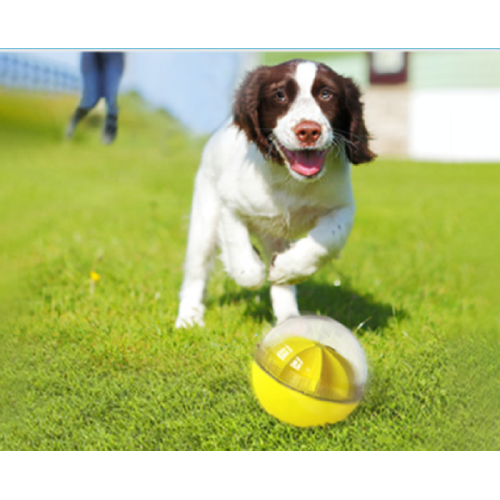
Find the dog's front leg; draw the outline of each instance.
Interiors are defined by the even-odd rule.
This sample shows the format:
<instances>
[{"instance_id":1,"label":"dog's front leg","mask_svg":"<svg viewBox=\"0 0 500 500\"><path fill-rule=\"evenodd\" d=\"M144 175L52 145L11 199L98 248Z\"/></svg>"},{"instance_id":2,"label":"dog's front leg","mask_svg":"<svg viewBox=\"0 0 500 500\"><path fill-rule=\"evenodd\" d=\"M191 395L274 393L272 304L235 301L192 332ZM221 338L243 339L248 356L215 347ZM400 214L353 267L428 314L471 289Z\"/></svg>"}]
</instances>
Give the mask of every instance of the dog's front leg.
<instances>
[{"instance_id":1,"label":"dog's front leg","mask_svg":"<svg viewBox=\"0 0 500 500\"><path fill-rule=\"evenodd\" d=\"M353 225L354 207L349 206L338 209L319 219L318 224L310 231L306 237L297 241L287 250L275 256L271 265L268 278L274 284L294 284L302 282L317 271L323 265L331 259L339 257L341 250L345 245Z\"/></svg>"},{"instance_id":2,"label":"dog's front leg","mask_svg":"<svg viewBox=\"0 0 500 500\"><path fill-rule=\"evenodd\" d=\"M265 266L252 245L247 227L228 207L222 207L220 217L218 231L219 243L222 253L222 260L228 273L236 282L240 286L253 289L260 287L264 282L266 277Z\"/></svg>"}]
</instances>

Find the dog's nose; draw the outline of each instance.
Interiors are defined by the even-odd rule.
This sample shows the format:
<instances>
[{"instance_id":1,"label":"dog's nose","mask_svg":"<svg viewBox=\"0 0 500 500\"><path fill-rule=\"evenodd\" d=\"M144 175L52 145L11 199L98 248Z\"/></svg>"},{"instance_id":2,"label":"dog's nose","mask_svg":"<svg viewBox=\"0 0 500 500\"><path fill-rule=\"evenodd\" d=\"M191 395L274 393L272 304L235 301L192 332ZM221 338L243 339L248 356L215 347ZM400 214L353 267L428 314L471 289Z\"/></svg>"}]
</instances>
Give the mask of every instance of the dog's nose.
<instances>
[{"instance_id":1,"label":"dog's nose","mask_svg":"<svg viewBox=\"0 0 500 500\"><path fill-rule=\"evenodd\" d=\"M314 146L317 141L321 135L321 128L319 124L315 122L311 121L304 121L295 127L295 133L297 137L301 143L306 146Z\"/></svg>"}]
</instances>

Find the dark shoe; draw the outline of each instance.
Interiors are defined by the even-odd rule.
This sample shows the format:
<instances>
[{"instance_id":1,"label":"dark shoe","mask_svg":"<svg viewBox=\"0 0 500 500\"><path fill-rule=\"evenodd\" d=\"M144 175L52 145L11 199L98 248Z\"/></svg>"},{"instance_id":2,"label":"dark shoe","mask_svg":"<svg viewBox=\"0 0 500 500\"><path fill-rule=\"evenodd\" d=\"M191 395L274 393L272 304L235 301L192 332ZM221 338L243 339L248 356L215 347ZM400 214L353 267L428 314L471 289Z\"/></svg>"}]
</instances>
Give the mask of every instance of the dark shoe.
<instances>
[{"instance_id":1,"label":"dark shoe","mask_svg":"<svg viewBox=\"0 0 500 500\"><path fill-rule=\"evenodd\" d=\"M111 144L115 140L117 133L117 116L113 115L107 115L104 128L102 137L102 141L107 145Z\"/></svg>"},{"instance_id":2,"label":"dark shoe","mask_svg":"<svg viewBox=\"0 0 500 500\"><path fill-rule=\"evenodd\" d=\"M81 108L77 108L70 121L67 127L66 132L66 136L67 138L71 138L73 136L76 126L80 120L81 121L88 113L88 110L83 109Z\"/></svg>"}]
</instances>

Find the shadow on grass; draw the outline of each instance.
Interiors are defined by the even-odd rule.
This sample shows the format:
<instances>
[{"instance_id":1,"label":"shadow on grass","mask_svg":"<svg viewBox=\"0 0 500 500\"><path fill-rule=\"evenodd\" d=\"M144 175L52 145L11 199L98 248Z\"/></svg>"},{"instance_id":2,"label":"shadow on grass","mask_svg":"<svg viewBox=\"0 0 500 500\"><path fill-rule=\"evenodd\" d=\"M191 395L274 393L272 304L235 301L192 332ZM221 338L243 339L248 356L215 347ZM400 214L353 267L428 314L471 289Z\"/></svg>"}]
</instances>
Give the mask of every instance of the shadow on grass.
<instances>
[{"instance_id":1,"label":"shadow on grass","mask_svg":"<svg viewBox=\"0 0 500 500\"><path fill-rule=\"evenodd\" d=\"M331 317L353 330L362 324L371 331L378 331L387 326L390 318L395 317L399 319L403 319L409 316L405 310L386 303L379 302L373 295L361 293L350 286L349 281L343 281L341 286L337 287L320 283L309 282L297 285L297 295L301 314L316 314ZM253 292L245 289L228 290L217 299L213 300L213 304L221 306L227 304L238 302L245 302L246 306L245 314L261 321L274 322L268 285L257 292Z\"/></svg>"}]
</instances>

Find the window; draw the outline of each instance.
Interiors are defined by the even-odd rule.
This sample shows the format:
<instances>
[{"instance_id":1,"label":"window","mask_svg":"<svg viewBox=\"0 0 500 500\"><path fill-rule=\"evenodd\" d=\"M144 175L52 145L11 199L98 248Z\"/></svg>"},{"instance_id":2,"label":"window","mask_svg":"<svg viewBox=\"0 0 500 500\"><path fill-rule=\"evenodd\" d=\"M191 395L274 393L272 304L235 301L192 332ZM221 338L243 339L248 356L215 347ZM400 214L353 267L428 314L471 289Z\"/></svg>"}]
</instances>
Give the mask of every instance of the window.
<instances>
[{"instance_id":1,"label":"window","mask_svg":"<svg viewBox=\"0 0 500 500\"><path fill-rule=\"evenodd\" d=\"M395 84L407 82L408 76L408 53L405 52L388 50L389 51L383 51L373 52L369 54L370 68L370 83L375 84Z\"/></svg>"}]
</instances>

